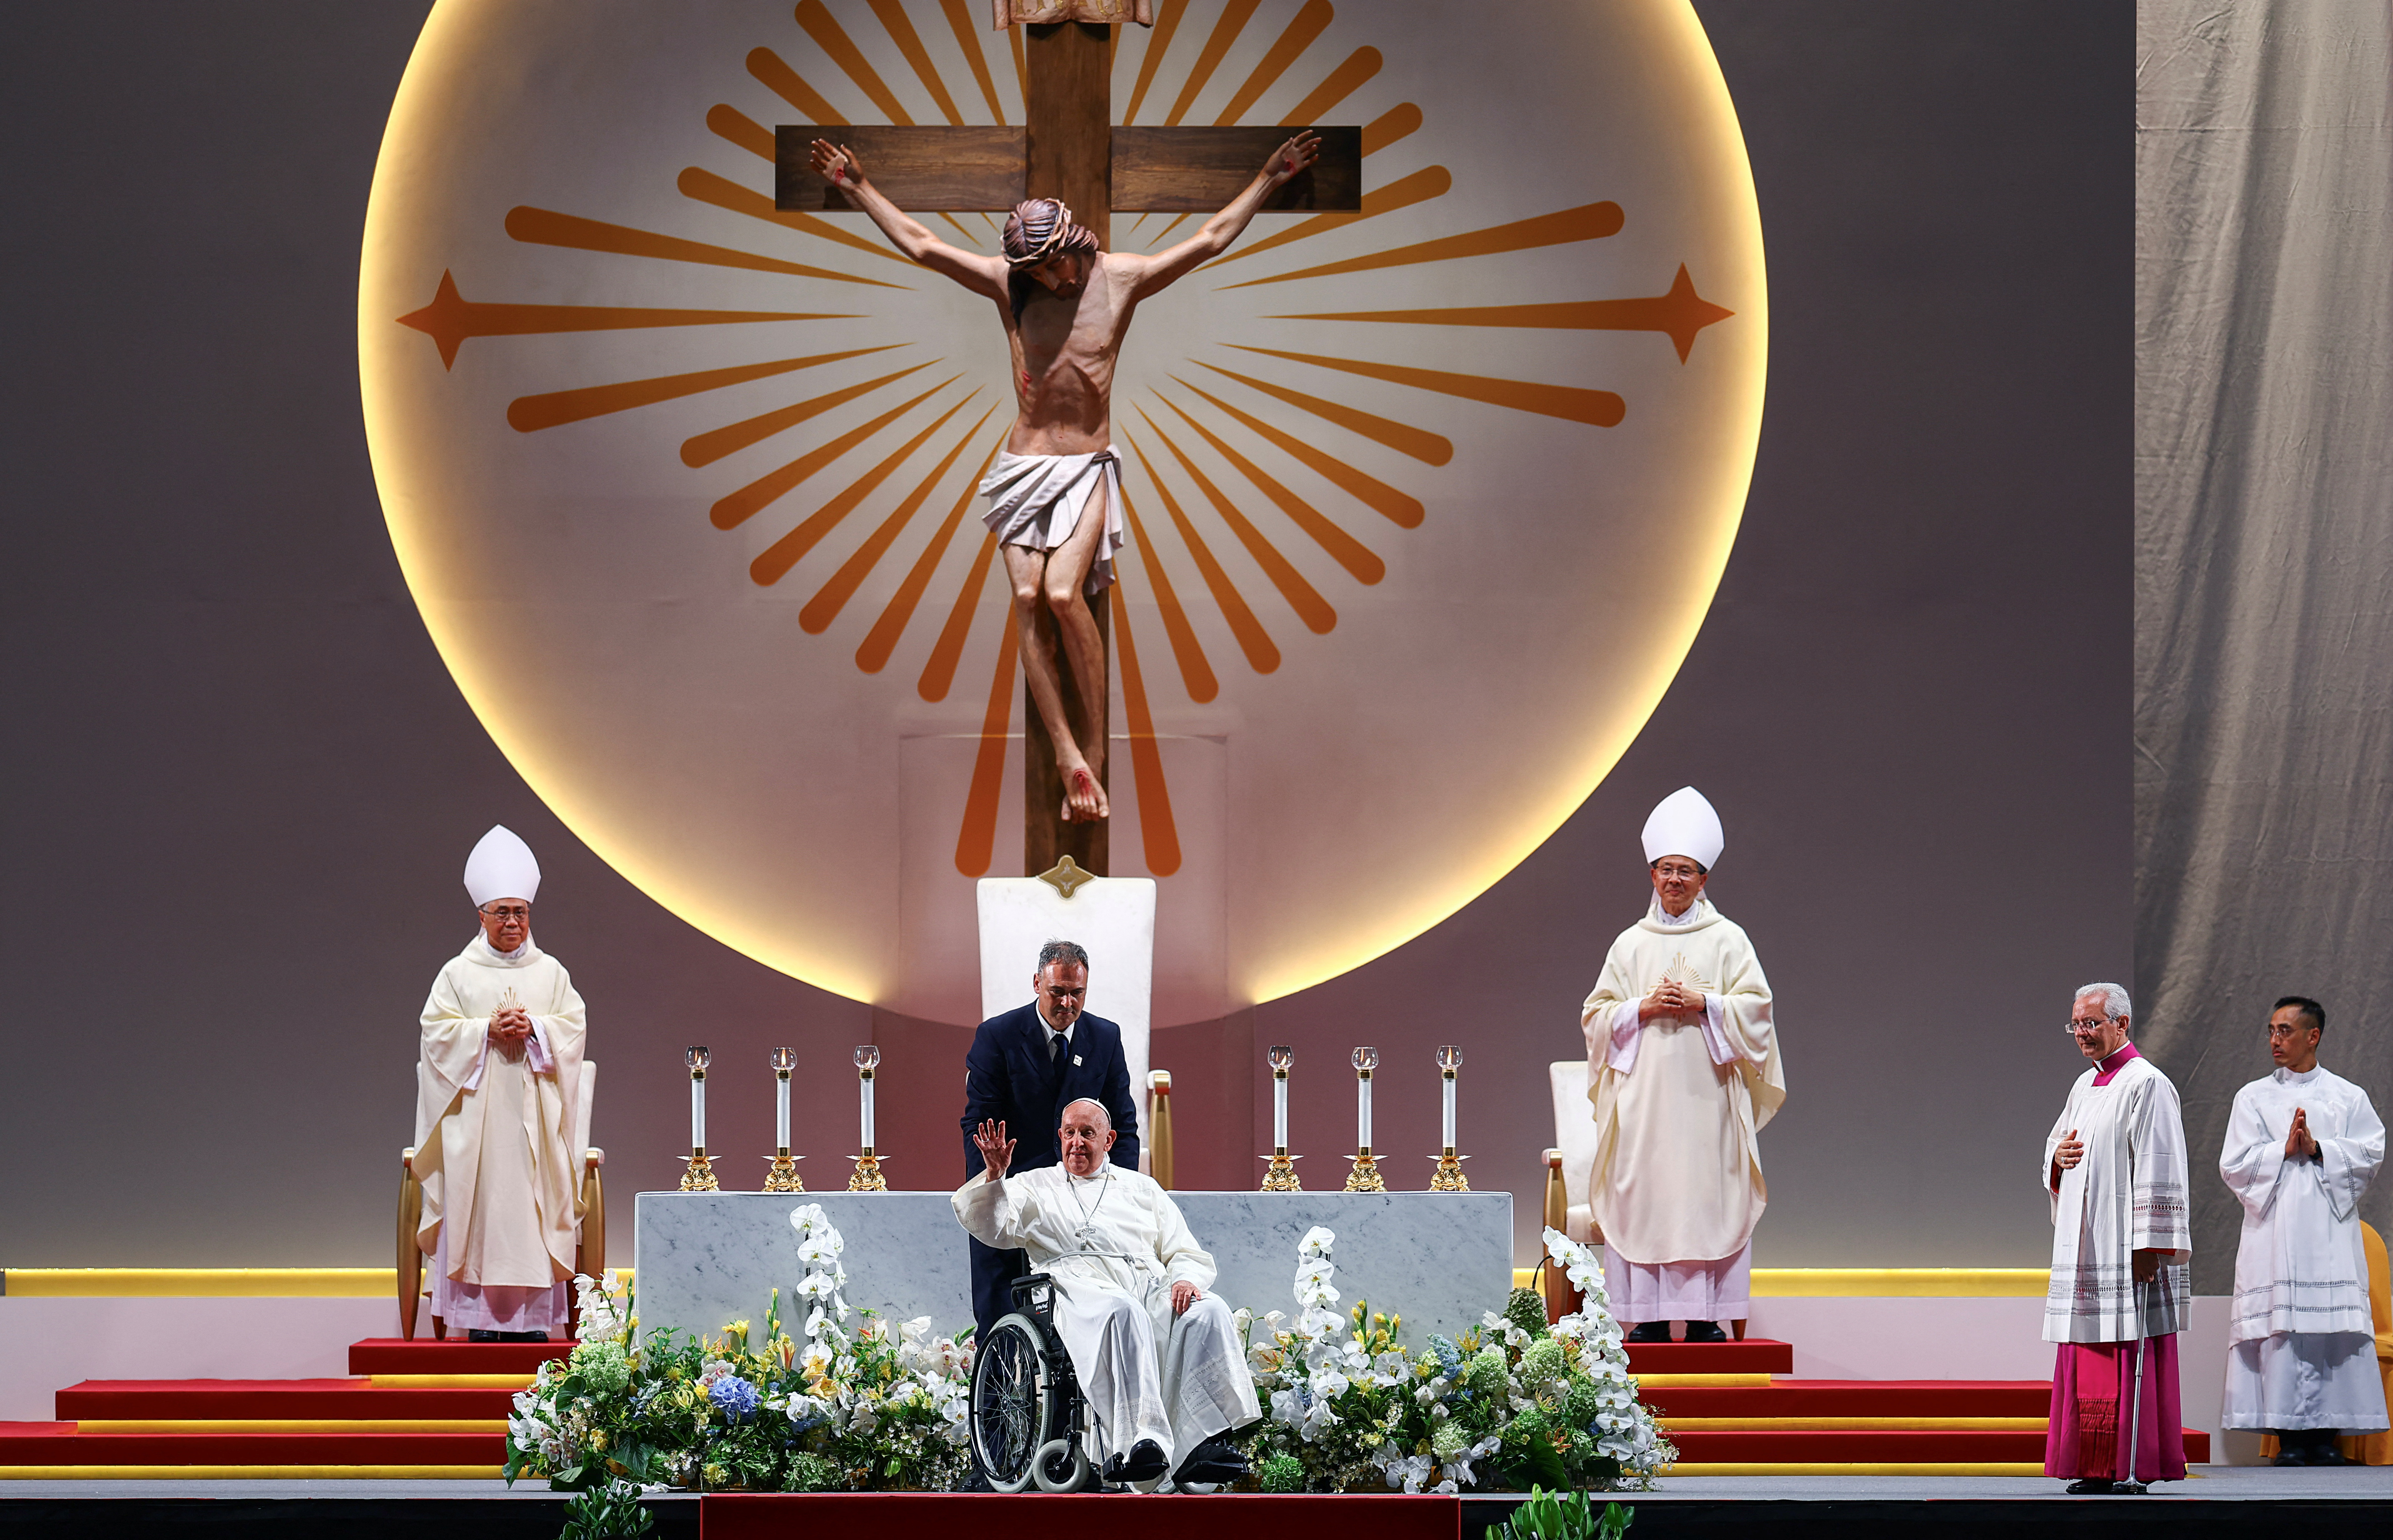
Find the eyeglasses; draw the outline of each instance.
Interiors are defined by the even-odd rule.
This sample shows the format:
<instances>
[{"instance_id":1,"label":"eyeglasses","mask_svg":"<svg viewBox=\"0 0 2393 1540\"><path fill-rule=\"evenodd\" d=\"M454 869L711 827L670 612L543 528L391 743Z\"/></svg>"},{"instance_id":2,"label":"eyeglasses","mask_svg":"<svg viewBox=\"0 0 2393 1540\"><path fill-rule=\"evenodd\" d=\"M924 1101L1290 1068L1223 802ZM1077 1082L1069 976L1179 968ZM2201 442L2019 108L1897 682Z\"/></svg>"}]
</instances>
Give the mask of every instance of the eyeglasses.
<instances>
[{"instance_id":1,"label":"eyeglasses","mask_svg":"<svg viewBox=\"0 0 2393 1540\"><path fill-rule=\"evenodd\" d=\"M2073 1018L2063 1029L2072 1036L2099 1031L2111 1022L2119 1019L2114 1017L2097 1018Z\"/></svg>"},{"instance_id":2,"label":"eyeglasses","mask_svg":"<svg viewBox=\"0 0 2393 1540\"><path fill-rule=\"evenodd\" d=\"M2290 1040L2308 1029L2307 1024L2299 1023L2289 1024L2267 1024L2266 1033L2270 1040Z\"/></svg>"},{"instance_id":3,"label":"eyeglasses","mask_svg":"<svg viewBox=\"0 0 2393 1540\"><path fill-rule=\"evenodd\" d=\"M1664 879L1692 881L1705 874L1702 868L1692 867L1680 867L1656 865L1653 869L1655 875Z\"/></svg>"},{"instance_id":4,"label":"eyeglasses","mask_svg":"<svg viewBox=\"0 0 2393 1540\"><path fill-rule=\"evenodd\" d=\"M508 906L497 908L482 907L477 911L489 918L503 922L507 920L529 920L529 907L524 906Z\"/></svg>"}]
</instances>

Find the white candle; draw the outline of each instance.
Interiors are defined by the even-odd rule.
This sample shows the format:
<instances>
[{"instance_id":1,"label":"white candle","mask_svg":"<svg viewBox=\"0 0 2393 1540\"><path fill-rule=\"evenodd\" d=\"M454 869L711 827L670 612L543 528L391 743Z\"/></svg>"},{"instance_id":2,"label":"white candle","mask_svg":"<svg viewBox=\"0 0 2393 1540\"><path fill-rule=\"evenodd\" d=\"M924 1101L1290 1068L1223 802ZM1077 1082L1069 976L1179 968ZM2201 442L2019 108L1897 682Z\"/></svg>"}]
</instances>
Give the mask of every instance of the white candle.
<instances>
[{"instance_id":1,"label":"white candle","mask_svg":"<svg viewBox=\"0 0 2393 1540\"><path fill-rule=\"evenodd\" d=\"M1451 1151L1457 1144L1456 1110L1457 1082L1455 1077L1449 1074L1442 1077L1443 1118L1443 1146Z\"/></svg>"},{"instance_id":2,"label":"white candle","mask_svg":"<svg viewBox=\"0 0 2393 1540\"><path fill-rule=\"evenodd\" d=\"M777 1074L777 1149L786 1150L791 1142L790 1126L791 1122L791 1084L787 1073ZM1449 1122L1450 1118L1450 1085L1449 1081ZM1450 1129L1448 1142L1452 1142Z\"/></svg>"},{"instance_id":3,"label":"white candle","mask_svg":"<svg viewBox=\"0 0 2393 1540\"><path fill-rule=\"evenodd\" d=\"M702 1076L693 1076L690 1085L691 1092L692 1149L703 1149L706 1145L704 1080Z\"/></svg>"},{"instance_id":4,"label":"white candle","mask_svg":"<svg viewBox=\"0 0 2393 1540\"><path fill-rule=\"evenodd\" d=\"M1371 1078L1366 1075L1358 1077L1357 1084L1358 1088L1358 1152L1370 1150L1372 1143L1372 1128Z\"/></svg>"},{"instance_id":5,"label":"white candle","mask_svg":"<svg viewBox=\"0 0 2393 1540\"><path fill-rule=\"evenodd\" d=\"M875 1145L873 1078L869 1075L860 1077L861 1149L870 1151Z\"/></svg>"},{"instance_id":6,"label":"white candle","mask_svg":"<svg viewBox=\"0 0 2393 1540\"><path fill-rule=\"evenodd\" d=\"M1274 1079L1274 1140L1275 1152L1285 1150L1288 1144L1288 1081L1285 1076L1275 1076Z\"/></svg>"}]
</instances>

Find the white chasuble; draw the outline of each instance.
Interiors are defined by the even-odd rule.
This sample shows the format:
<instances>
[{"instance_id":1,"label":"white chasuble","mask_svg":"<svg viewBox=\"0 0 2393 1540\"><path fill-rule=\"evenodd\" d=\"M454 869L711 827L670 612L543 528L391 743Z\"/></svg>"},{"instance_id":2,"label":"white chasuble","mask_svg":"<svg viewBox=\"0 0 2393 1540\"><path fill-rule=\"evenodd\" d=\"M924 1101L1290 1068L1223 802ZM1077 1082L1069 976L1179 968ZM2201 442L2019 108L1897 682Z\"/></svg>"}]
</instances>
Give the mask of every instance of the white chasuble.
<instances>
[{"instance_id":1,"label":"white chasuble","mask_svg":"<svg viewBox=\"0 0 2393 1540\"><path fill-rule=\"evenodd\" d=\"M2372 1430L2387 1427L2358 1206L2385 1156L2386 1129L2364 1090L2337 1076L2316 1067L2299 1074L2282 1068L2241 1089L2235 1099L2220 1160L2220 1174L2241 1201L2243 1220L2236 1267L2223 1426L2236 1429ZM2316 1157L2286 1158L2284 1147L2297 1107L2319 1148Z\"/></svg>"},{"instance_id":2,"label":"white chasuble","mask_svg":"<svg viewBox=\"0 0 2393 1540\"><path fill-rule=\"evenodd\" d=\"M2180 1332L2187 1322L2190 1287L2185 1259L2190 1255L2187 1156L2178 1100L2173 1083L2128 1046L2078 1077L2044 1148L2038 1181L2050 1201L2054 1233L2043 1338L2050 1342L2120 1342ZM2161 1264L2156 1279L2138 1291L2132 1278L2131 1252L2143 1248L2177 1254ZM2086 1148L2080 1164L2061 1173L2057 1192L2049 1180L2059 1144L2073 1129Z\"/></svg>"},{"instance_id":3,"label":"white chasuble","mask_svg":"<svg viewBox=\"0 0 2393 1540\"><path fill-rule=\"evenodd\" d=\"M1217 1272L1211 1257L1197 1246L1176 1205L1154 1179L1107 1163L1088 1179L1073 1178L1060 1165L1011 1175L992 1184L982 1172L955 1193L952 1205L963 1228L987 1246L1027 1251L1032 1271L1047 1272L1056 1283L1055 1321L1107 1453L1127 1452L1139 1439L1154 1440L1175 1464L1207 1437L1247 1425L1262 1414L1230 1308L1210 1291ZM1171 1312L1170 1286L1183 1281L1209 1292L1182 1314Z\"/></svg>"},{"instance_id":4,"label":"white chasuble","mask_svg":"<svg viewBox=\"0 0 2393 1540\"><path fill-rule=\"evenodd\" d=\"M1630 1262L1646 1266L1736 1259L1748 1245L1768 1198L1756 1137L1785 1100L1785 1087L1767 980L1746 933L1700 897L1675 923L1655 907L1611 945L1599 983L1582 1008L1597 1143L1589 1188L1591 1214L1608 1247ZM1698 1014L1637 1020L1637 1003L1666 980L1703 992L1706 1009Z\"/></svg>"},{"instance_id":5,"label":"white chasuble","mask_svg":"<svg viewBox=\"0 0 2393 1540\"><path fill-rule=\"evenodd\" d=\"M580 1205L576 1152L570 1149L584 1047L585 1011L565 968L529 941L514 954L498 954L479 933L437 977L421 1019L415 1170L425 1190L418 1242L449 1284L468 1289L548 1289L572 1274ZM488 1041L489 1019L503 1004L521 1006L533 1018L536 1037L513 1059ZM546 1329L556 1322L504 1321L498 1329ZM436 1307L451 1294L436 1282ZM484 1324L467 1312L465 1325Z\"/></svg>"}]
</instances>

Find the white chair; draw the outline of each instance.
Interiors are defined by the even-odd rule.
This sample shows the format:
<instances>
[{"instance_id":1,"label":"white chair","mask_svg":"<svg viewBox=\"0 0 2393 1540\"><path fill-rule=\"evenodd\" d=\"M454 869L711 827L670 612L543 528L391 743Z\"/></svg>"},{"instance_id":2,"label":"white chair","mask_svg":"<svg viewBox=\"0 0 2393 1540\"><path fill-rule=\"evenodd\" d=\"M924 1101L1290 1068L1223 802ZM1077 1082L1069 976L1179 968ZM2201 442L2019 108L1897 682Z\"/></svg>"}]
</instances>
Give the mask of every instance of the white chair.
<instances>
[{"instance_id":1,"label":"white chair","mask_svg":"<svg viewBox=\"0 0 2393 1540\"><path fill-rule=\"evenodd\" d=\"M606 1255L606 1216L602 1179L604 1151L589 1144L596 1064L586 1059L582 1065L571 1147L583 1152L581 1194L583 1213L576 1228L575 1273L595 1276L604 1271ZM402 1338L413 1340L421 1300L429 1296L425 1257L416 1241L424 1194L412 1164L418 1151L412 1145L401 1150L402 1175L398 1214L397 1250L397 1295ZM438 1315L431 1318L435 1339L445 1339L446 1324ZM579 1312L577 1299L569 1302L569 1331ZM424 1070L420 1061L417 1066L419 1088Z\"/></svg>"},{"instance_id":2,"label":"white chair","mask_svg":"<svg viewBox=\"0 0 2393 1540\"><path fill-rule=\"evenodd\" d=\"M1565 1222L1558 1226L1574 1241L1593 1246L1602 1241L1592 1219L1589 1190L1596 1150L1596 1133L1588 1095L1589 1069L1586 1060L1551 1063L1549 1067L1555 1124L1555 1144L1561 1155L1561 1178L1563 1190Z\"/></svg>"}]
</instances>

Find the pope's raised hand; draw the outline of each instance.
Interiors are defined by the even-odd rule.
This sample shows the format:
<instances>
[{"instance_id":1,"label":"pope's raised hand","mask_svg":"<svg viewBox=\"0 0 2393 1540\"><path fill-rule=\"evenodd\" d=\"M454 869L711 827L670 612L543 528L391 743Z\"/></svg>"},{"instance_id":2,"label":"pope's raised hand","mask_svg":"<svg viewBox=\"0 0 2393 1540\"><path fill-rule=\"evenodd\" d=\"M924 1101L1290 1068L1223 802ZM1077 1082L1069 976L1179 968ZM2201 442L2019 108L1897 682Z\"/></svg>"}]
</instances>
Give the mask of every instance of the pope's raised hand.
<instances>
[{"instance_id":1,"label":"pope's raised hand","mask_svg":"<svg viewBox=\"0 0 2393 1540\"><path fill-rule=\"evenodd\" d=\"M1006 1138L1005 1124L1000 1120L984 1120L974 1133L974 1141L982 1156L989 1181L995 1182L1004 1178L1016 1147L1015 1142Z\"/></svg>"}]
</instances>

